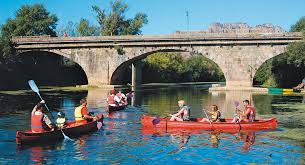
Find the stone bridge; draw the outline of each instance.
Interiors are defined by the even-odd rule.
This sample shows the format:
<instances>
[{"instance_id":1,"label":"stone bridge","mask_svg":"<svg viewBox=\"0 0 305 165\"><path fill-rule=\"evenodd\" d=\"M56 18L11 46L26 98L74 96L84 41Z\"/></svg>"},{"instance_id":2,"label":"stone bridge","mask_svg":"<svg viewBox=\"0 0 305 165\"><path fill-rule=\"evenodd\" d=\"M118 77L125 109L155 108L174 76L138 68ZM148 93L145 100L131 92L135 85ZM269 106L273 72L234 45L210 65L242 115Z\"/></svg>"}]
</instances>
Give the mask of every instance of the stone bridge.
<instances>
[{"instance_id":1,"label":"stone bridge","mask_svg":"<svg viewBox=\"0 0 305 165\"><path fill-rule=\"evenodd\" d=\"M87 76L88 81L88 85L97 86L110 85L117 76L119 72L125 72L124 68L133 64L132 81L134 86L141 83L141 65L137 62L156 52L181 51L201 55L213 61L220 67L224 74L227 88L252 87L253 78L258 68L267 60L285 52L286 46L290 43L302 40L302 33L265 33L260 34L256 33L226 34L212 34L180 34L151 36L147 35L129 36L109 36L87 37L51 37L47 36L29 37L19 37L13 38L14 47L18 55L27 54L26 52L46 52L52 54L60 55L70 59L80 65L83 69Z\"/></svg>"}]
</instances>

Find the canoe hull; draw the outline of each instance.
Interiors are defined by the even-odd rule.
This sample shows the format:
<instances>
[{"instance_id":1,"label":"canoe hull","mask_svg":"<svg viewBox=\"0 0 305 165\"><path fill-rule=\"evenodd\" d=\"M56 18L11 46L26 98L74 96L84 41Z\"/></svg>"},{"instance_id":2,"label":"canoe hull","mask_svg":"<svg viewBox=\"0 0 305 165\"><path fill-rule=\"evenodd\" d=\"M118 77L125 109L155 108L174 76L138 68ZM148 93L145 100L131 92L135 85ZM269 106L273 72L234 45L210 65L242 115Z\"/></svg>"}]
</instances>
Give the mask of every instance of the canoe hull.
<instances>
[{"instance_id":1,"label":"canoe hull","mask_svg":"<svg viewBox=\"0 0 305 165\"><path fill-rule=\"evenodd\" d=\"M218 130L222 131L239 130L261 130L272 129L276 129L277 125L277 121L276 118L272 118L267 120L259 120L255 122L249 123L245 122L237 123L231 123L232 119L226 119L226 122L216 122L211 124L208 122L197 122L201 120L201 118L194 119L191 121L180 122L176 121L171 121L170 122L168 118L163 118L159 120L158 121L156 117L154 117L143 115L141 119L142 126L146 128L150 128L154 129L156 128L160 129L173 130Z\"/></svg>"},{"instance_id":2,"label":"canoe hull","mask_svg":"<svg viewBox=\"0 0 305 165\"><path fill-rule=\"evenodd\" d=\"M30 130L26 131L17 131L16 134L16 143L19 144L23 144L38 143L52 141L63 139L64 139L62 132L59 130L52 131L48 131L37 133L33 132ZM77 137L81 135L89 133L97 130L97 122L102 122L103 118L103 114L99 114L97 115L99 119L95 121L89 121L91 122L86 121L76 122L75 121L67 123L67 127L62 129L63 132L69 137Z\"/></svg>"},{"instance_id":3,"label":"canoe hull","mask_svg":"<svg viewBox=\"0 0 305 165\"><path fill-rule=\"evenodd\" d=\"M108 105L108 111L117 111L124 110L126 107L126 105L114 106L112 106Z\"/></svg>"}]
</instances>

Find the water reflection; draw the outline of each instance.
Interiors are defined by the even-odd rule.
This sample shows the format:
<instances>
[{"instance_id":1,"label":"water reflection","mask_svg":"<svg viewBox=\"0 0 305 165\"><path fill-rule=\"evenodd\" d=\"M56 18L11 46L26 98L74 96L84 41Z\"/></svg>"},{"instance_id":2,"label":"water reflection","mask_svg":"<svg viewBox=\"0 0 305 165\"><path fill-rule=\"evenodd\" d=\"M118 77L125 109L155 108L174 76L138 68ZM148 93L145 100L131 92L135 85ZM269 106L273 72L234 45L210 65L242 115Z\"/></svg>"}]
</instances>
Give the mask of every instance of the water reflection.
<instances>
[{"instance_id":1,"label":"water reflection","mask_svg":"<svg viewBox=\"0 0 305 165\"><path fill-rule=\"evenodd\" d=\"M74 144L75 154L74 158L76 158L78 160L87 160L88 158L88 154L89 154L87 150L88 146L87 145L87 140L90 135L84 135L80 137L75 140Z\"/></svg>"},{"instance_id":2,"label":"water reflection","mask_svg":"<svg viewBox=\"0 0 305 165\"><path fill-rule=\"evenodd\" d=\"M30 150L30 153L31 161L35 163L32 164L36 165L43 164L47 163L44 160L44 156L43 151L44 153L43 147L37 146L36 147L32 147Z\"/></svg>"},{"instance_id":3,"label":"water reflection","mask_svg":"<svg viewBox=\"0 0 305 165\"><path fill-rule=\"evenodd\" d=\"M131 100L131 105L134 106L141 106L142 105L143 97L142 99L143 95L143 94L142 90L138 89L137 88L134 92L133 96Z\"/></svg>"},{"instance_id":4,"label":"water reflection","mask_svg":"<svg viewBox=\"0 0 305 165\"><path fill-rule=\"evenodd\" d=\"M145 138L146 136L145 140L149 139L148 137L150 136L155 138L156 137L169 136L170 140L171 143L178 146L178 150L174 150L176 152L180 151L185 148L186 144L190 141L191 137L194 136L202 135L208 140L207 143L206 143L200 144L204 146L209 146L212 148L219 148L220 144L222 140L226 141L230 140L231 143L240 144L239 148L243 151L247 151L251 150L251 146L254 145L256 136L256 131L233 131L227 132L211 131L213 132L205 131L201 131L185 130L181 131L173 130L167 130L146 128L142 127L142 133ZM241 142L243 143L238 143Z\"/></svg>"}]
</instances>

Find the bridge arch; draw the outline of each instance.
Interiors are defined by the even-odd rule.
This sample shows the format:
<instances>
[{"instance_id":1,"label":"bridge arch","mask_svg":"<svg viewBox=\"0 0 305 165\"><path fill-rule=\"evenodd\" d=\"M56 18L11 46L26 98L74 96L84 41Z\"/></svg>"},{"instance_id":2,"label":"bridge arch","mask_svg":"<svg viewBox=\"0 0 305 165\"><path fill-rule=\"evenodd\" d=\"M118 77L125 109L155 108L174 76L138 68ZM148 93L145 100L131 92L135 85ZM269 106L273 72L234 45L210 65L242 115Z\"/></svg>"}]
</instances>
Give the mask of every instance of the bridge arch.
<instances>
[{"instance_id":1,"label":"bridge arch","mask_svg":"<svg viewBox=\"0 0 305 165\"><path fill-rule=\"evenodd\" d=\"M168 48L164 47L166 48L147 48L143 50L140 50L132 56L126 61L121 63L114 71L111 76L110 83L110 84L114 85L114 82L119 81L120 81L120 77L118 77L124 73L127 69L129 67L134 63L143 59L147 58L147 57L156 53L163 52L187 52L191 54L191 56L195 55L204 57L216 64L220 69L223 73L225 73L223 71L219 64L214 59L209 56L209 53L205 53L203 54L201 53L197 50L192 47L182 47L172 48ZM224 74L224 78L226 78L225 75L226 74Z\"/></svg>"},{"instance_id":2,"label":"bridge arch","mask_svg":"<svg viewBox=\"0 0 305 165\"><path fill-rule=\"evenodd\" d=\"M269 86L270 85L279 85L280 87L291 88L292 86L296 86L300 82L303 77L304 79L304 74L305 68L299 68L297 67L293 64L289 64L287 61L288 54L284 50L282 53L275 55L272 57L268 59L260 65L255 74L253 81L254 84L259 85L264 85L261 83L266 83L265 85ZM278 78L280 79L275 79Z\"/></svg>"},{"instance_id":3,"label":"bridge arch","mask_svg":"<svg viewBox=\"0 0 305 165\"><path fill-rule=\"evenodd\" d=\"M72 85L83 85L88 84L88 78L86 73L83 68L78 62L71 59L69 55L63 52L55 50L28 50L26 51L21 51L17 52L17 54L23 62L21 67L28 66L24 71L26 73L26 77L40 79L38 78L44 79L43 77L47 77L45 79L50 79L50 85L65 85L63 84ZM41 74L42 70L49 73L55 72L65 74L65 78L61 78L58 76L52 75L54 80L51 82L52 78L47 78L51 74ZM32 73L27 73L27 69L37 71L36 75ZM58 80L59 81L63 79L67 82L58 82L58 84L54 81ZM64 67L63 68L64 64L72 66L69 67ZM47 83L43 85L48 85Z\"/></svg>"}]
</instances>

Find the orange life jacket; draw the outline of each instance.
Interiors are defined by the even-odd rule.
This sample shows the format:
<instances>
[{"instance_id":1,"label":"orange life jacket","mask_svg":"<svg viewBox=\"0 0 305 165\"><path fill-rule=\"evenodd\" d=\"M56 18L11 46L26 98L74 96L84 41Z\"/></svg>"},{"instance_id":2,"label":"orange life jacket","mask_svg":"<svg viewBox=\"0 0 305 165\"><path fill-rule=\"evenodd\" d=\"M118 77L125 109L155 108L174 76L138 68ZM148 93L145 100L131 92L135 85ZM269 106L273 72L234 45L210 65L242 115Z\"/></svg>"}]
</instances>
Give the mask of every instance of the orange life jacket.
<instances>
[{"instance_id":1,"label":"orange life jacket","mask_svg":"<svg viewBox=\"0 0 305 165\"><path fill-rule=\"evenodd\" d=\"M110 95L108 98L108 104L115 104L114 97L115 96Z\"/></svg>"},{"instance_id":2,"label":"orange life jacket","mask_svg":"<svg viewBox=\"0 0 305 165\"><path fill-rule=\"evenodd\" d=\"M40 115L36 115L34 112L31 118L31 128L33 132L42 132L46 130L43 128L43 114L41 113Z\"/></svg>"},{"instance_id":3,"label":"orange life jacket","mask_svg":"<svg viewBox=\"0 0 305 165\"><path fill-rule=\"evenodd\" d=\"M250 113L247 115L247 119L252 122L254 121L256 116L256 112L255 108L249 105L245 108L248 109L250 109Z\"/></svg>"}]
</instances>

